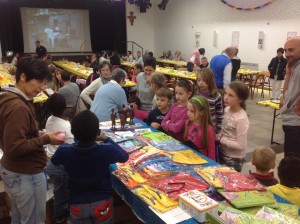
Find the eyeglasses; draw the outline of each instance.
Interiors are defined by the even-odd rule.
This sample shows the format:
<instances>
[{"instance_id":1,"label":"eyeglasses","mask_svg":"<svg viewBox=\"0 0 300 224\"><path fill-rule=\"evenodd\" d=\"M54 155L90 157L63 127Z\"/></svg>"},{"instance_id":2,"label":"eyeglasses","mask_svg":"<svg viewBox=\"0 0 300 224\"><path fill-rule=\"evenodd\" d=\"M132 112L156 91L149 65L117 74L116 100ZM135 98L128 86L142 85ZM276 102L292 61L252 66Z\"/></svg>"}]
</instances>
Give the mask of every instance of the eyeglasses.
<instances>
[{"instance_id":1,"label":"eyeglasses","mask_svg":"<svg viewBox=\"0 0 300 224\"><path fill-rule=\"evenodd\" d=\"M43 81L35 79L32 79L35 83L41 87L45 87L47 82L48 81L43 80Z\"/></svg>"}]
</instances>

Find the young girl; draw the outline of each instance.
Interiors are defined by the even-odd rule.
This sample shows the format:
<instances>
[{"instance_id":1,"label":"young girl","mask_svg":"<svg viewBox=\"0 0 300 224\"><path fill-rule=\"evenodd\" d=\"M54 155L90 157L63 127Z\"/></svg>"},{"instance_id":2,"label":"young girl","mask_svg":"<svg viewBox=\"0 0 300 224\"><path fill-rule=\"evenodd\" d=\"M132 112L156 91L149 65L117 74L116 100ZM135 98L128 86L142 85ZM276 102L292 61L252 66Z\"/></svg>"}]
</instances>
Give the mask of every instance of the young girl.
<instances>
[{"instance_id":1,"label":"young girl","mask_svg":"<svg viewBox=\"0 0 300 224\"><path fill-rule=\"evenodd\" d=\"M223 117L223 106L221 94L219 93L215 83L215 80L213 71L209 68L204 68L202 69L198 69L196 70L197 78L197 84L196 95L198 95L202 96L206 98L209 104L210 113L212 122L215 129L216 134L220 133Z\"/></svg>"},{"instance_id":2,"label":"young girl","mask_svg":"<svg viewBox=\"0 0 300 224\"><path fill-rule=\"evenodd\" d=\"M190 80L186 79L182 79L177 82L175 89L175 94L177 103L174 104L171 108L168 113L163 120L161 124L161 127L169 134L176 139L182 142L184 140L183 137L185 124L188 118L187 115L187 106L189 98L193 95L193 84Z\"/></svg>"},{"instance_id":3,"label":"young girl","mask_svg":"<svg viewBox=\"0 0 300 224\"><path fill-rule=\"evenodd\" d=\"M188 146L200 152L204 155L209 157L210 159L215 160L215 135L212 121L211 120L208 101L204 97L198 96L200 97L194 97L190 99L187 106L188 110L188 120L186 123L184 137Z\"/></svg>"},{"instance_id":4,"label":"young girl","mask_svg":"<svg viewBox=\"0 0 300 224\"><path fill-rule=\"evenodd\" d=\"M219 158L221 164L225 164L230 167L232 167L237 171L241 171L244 160L246 150L247 146L247 134L249 127L249 122L247 114L245 111L246 106L245 103L249 96L249 91L247 86L243 83L239 81L234 81L226 88L224 98L224 102L226 106L223 119L221 135L219 136L219 140L221 144L219 151L220 153Z\"/></svg>"},{"instance_id":5,"label":"young girl","mask_svg":"<svg viewBox=\"0 0 300 224\"><path fill-rule=\"evenodd\" d=\"M150 75L150 86L151 92L154 96L152 102L152 109L155 109L157 105L157 99L156 94L157 90L158 90L164 86L165 86L166 80L165 76L164 75L160 73L155 72Z\"/></svg>"}]
</instances>

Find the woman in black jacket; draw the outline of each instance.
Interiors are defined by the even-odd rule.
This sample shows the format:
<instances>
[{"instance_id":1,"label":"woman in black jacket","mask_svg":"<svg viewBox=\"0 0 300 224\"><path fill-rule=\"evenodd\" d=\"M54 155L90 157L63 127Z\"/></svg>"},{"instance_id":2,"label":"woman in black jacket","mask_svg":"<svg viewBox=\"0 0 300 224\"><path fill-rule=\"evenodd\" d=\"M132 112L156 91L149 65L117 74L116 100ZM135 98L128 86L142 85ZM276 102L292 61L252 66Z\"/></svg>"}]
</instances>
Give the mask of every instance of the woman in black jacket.
<instances>
[{"instance_id":1,"label":"woman in black jacket","mask_svg":"<svg viewBox=\"0 0 300 224\"><path fill-rule=\"evenodd\" d=\"M272 59L268 67L268 69L270 73L270 79L272 91L272 95L271 100L279 100L281 92L281 88L285 75L287 60L283 57L284 49L282 48L278 48L277 51L277 56Z\"/></svg>"}]
</instances>

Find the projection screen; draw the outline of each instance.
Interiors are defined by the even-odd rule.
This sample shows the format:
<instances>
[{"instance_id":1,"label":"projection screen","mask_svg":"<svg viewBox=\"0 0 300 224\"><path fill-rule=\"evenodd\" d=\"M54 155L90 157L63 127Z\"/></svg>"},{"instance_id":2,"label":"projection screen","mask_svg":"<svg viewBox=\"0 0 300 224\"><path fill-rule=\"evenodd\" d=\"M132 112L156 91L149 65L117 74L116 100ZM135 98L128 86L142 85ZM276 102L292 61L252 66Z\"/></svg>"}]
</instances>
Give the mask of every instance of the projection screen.
<instances>
[{"instance_id":1,"label":"projection screen","mask_svg":"<svg viewBox=\"0 0 300 224\"><path fill-rule=\"evenodd\" d=\"M91 52L90 28L89 21L89 10L62 9L42 8L33 8L21 7L21 12L24 47L24 53L30 53L35 52L35 41L39 40L41 44L46 48L48 52L80 52L80 46L82 46L82 51L87 52Z\"/></svg>"}]
</instances>

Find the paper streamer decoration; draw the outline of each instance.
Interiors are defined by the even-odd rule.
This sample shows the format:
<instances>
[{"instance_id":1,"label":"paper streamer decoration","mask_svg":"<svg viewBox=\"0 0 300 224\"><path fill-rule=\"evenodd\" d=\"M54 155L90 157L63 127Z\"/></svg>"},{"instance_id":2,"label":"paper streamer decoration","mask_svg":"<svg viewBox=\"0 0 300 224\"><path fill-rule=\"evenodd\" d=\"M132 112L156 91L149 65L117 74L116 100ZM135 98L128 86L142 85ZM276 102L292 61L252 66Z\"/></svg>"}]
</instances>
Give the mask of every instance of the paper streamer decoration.
<instances>
[{"instance_id":1,"label":"paper streamer decoration","mask_svg":"<svg viewBox=\"0 0 300 224\"><path fill-rule=\"evenodd\" d=\"M262 8L272 3L274 1L272 0L221 0L221 2L234 9L238 10L247 11L251 11L253 10Z\"/></svg>"},{"instance_id":2,"label":"paper streamer decoration","mask_svg":"<svg viewBox=\"0 0 300 224\"><path fill-rule=\"evenodd\" d=\"M195 48L201 47L200 46L200 44L201 32L195 32Z\"/></svg>"},{"instance_id":3,"label":"paper streamer decoration","mask_svg":"<svg viewBox=\"0 0 300 224\"><path fill-rule=\"evenodd\" d=\"M239 43L239 31L232 31L232 46L237 47L238 47Z\"/></svg>"}]
</instances>

